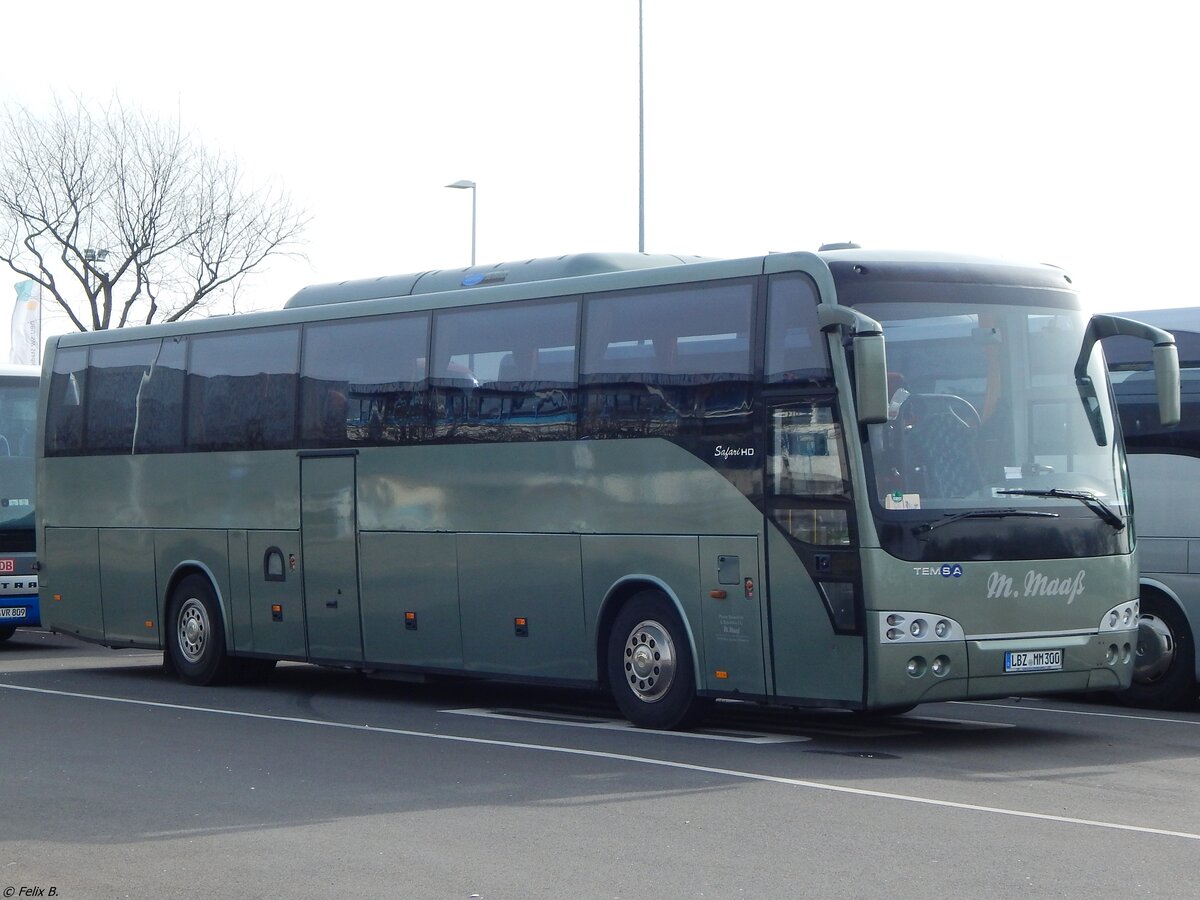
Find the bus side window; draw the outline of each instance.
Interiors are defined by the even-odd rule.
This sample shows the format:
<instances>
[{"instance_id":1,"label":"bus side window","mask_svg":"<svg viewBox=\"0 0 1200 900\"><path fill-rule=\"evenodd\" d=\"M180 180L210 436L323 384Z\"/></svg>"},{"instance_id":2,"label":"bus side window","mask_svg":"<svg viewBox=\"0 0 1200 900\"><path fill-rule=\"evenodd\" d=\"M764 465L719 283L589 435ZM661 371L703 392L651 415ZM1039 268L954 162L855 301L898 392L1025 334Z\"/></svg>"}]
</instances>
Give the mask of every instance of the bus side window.
<instances>
[{"instance_id":1,"label":"bus side window","mask_svg":"<svg viewBox=\"0 0 1200 900\"><path fill-rule=\"evenodd\" d=\"M580 378L586 392L581 436L597 438L648 436L707 438L745 434L749 412L752 363L750 338L754 285L752 281L740 280L674 287L648 288L590 297L587 302L584 327L585 349Z\"/></svg>"},{"instance_id":2,"label":"bus side window","mask_svg":"<svg viewBox=\"0 0 1200 900\"><path fill-rule=\"evenodd\" d=\"M575 362L579 301L575 298L559 298L551 300L450 310L435 313L433 336L433 359L442 376L431 378L431 406L435 440L448 442L561 440L575 438Z\"/></svg>"},{"instance_id":3,"label":"bus side window","mask_svg":"<svg viewBox=\"0 0 1200 900\"><path fill-rule=\"evenodd\" d=\"M766 377L767 384L785 384L798 387L833 387L833 376L827 343L817 322L818 295L815 284L807 275L796 273L783 273L771 276L768 291L768 307Z\"/></svg>"},{"instance_id":4,"label":"bus side window","mask_svg":"<svg viewBox=\"0 0 1200 900\"><path fill-rule=\"evenodd\" d=\"M295 413L300 330L296 325L222 332L193 338L187 378L188 410L188 450L286 449L295 445Z\"/></svg>"},{"instance_id":5,"label":"bus side window","mask_svg":"<svg viewBox=\"0 0 1200 900\"><path fill-rule=\"evenodd\" d=\"M301 447L309 448L415 443L427 438L425 362L429 327L429 313L417 313L308 324L305 328L301 386Z\"/></svg>"},{"instance_id":6,"label":"bus side window","mask_svg":"<svg viewBox=\"0 0 1200 900\"><path fill-rule=\"evenodd\" d=\"M57 351L54 362L54 369L51 375L50 393L46 416L45 453L49 456L68 456L81 454L83 447L83 402L85 398L86 372L88 353L87 347Z\"/></svg>"}]
</instances>

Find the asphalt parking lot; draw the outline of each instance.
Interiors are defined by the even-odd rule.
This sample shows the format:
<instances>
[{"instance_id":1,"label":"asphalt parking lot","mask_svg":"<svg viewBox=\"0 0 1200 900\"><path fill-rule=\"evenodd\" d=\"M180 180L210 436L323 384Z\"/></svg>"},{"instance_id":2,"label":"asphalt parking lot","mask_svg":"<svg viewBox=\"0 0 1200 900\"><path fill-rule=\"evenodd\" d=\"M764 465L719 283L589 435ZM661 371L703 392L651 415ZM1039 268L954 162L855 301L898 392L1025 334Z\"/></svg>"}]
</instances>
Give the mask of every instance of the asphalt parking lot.
<instances>
[{"instance_id":1,"label":"asphalt parking lot","mask_svg":"<svg viewBox=\"0 0 1200 900\"><path fill-rule=\"evenodd\" d=\"M37 631L22 631L0 648L0 889L5 897L447 897L893 897L899 895L1114 897L1184 896L1200 852L1200 708L1166 714L1061 698L928 705L903 716L873 720L842 713L805 713L726 704L691 734L659 733L630 729L601 696L467 682L421 685L370 680L348 671L282 664L265 684L222 688L188 687L163 674L159 653L108 650Z\"/></svg>"}]
</instances>

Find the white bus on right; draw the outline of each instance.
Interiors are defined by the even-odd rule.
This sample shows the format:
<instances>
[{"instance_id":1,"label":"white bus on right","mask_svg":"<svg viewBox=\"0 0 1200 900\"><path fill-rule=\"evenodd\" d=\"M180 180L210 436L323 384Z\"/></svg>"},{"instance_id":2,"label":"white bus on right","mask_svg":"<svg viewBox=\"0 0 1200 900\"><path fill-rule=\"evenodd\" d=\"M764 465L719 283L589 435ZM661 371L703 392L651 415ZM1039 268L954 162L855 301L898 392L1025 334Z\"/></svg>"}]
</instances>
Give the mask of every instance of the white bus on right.
<instances>
[{"instance_id":1,"label":"white bus on right","mask_svg":"<svg viewBox=\"0 0 1200 900\"><path fill-rule=\"evenodd\" d=\"M1176 337L1180 363L1182 416L1179 424L1168 428L1160 424L1149 347L1146 342L1120 335L1103 340L1124 435L1134 502L1140 581L1141 617L1131 690L1117 694L1121 702L1141 707L1176 708L1193 704L1200 693L1200 665L1194 641L1200 630L1200 307L1118 313L1171 331Z\"/></svg>"}]
</instances>

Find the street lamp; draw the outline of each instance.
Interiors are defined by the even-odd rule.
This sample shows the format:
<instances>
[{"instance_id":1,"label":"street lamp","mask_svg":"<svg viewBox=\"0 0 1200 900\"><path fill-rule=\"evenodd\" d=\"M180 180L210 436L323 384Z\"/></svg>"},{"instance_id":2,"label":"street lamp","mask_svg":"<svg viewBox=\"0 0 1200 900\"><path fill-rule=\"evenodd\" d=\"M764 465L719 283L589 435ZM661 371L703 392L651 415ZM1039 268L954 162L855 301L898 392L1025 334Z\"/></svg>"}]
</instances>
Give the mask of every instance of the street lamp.
<instances>
[{"instance_id":1,"label":"street lamp","mask_svg":"<svg viewBox=\"0 0 1200 900\"><path fill-rule=\"evenodd\" d=\"M470 189L472 196L471 242L471 265L474 266L476 258L476 182L468 180L460 180L444 186L448 188L461 189Z\"/></svg>"}]
</instances>

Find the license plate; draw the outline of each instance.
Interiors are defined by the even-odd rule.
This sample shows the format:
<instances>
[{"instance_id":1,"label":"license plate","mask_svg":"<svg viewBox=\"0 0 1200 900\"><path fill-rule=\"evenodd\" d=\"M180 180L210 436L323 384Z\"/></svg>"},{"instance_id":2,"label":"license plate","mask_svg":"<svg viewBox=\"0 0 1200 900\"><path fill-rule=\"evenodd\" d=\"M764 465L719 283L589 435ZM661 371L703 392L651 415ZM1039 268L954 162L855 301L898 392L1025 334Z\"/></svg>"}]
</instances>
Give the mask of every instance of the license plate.
<instances>
[{"instance_id":1,"label":"license plate","mask_svg":"<svg viewBox=\"0 0 1200 900\"><path fill-rule=\"evenodd\" d=\"M1005 672L1023 672L1061 670L1063 650L1059 649L1051 650L1009 651L1005 652Z\"/></svg>"},{"instance_id":2,"label":"license plate","mask_svg":"<svg viewBox=\"0 0 1200 900\"><path fill-rule=\"evenodd\" d=\"M0 620L7 619L17 619L26 617L27 609L24 607L0 607Z\"/></svg>"}]
</instances>

